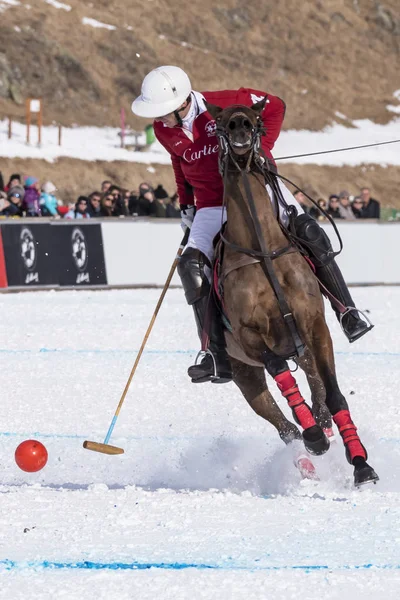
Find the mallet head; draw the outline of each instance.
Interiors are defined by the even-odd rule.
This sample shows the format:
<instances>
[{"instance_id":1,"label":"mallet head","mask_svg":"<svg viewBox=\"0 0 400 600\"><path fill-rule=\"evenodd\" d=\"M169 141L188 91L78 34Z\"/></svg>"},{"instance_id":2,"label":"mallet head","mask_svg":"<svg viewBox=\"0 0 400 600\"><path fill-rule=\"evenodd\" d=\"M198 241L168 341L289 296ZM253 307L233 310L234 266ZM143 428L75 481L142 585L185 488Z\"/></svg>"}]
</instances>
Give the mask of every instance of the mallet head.
<instances>
[{"instance_id":1,"label":"mallet head","mask_svg":"<svg viewBox=\"0 0 400 600\"><path fill-rule=\"evenodd\" d=\"M86 449L105 454L111 455L124 454L124 449L114 446L107 444L90 441L84 441L82 446Z\"/></svg>"}]
</instances>

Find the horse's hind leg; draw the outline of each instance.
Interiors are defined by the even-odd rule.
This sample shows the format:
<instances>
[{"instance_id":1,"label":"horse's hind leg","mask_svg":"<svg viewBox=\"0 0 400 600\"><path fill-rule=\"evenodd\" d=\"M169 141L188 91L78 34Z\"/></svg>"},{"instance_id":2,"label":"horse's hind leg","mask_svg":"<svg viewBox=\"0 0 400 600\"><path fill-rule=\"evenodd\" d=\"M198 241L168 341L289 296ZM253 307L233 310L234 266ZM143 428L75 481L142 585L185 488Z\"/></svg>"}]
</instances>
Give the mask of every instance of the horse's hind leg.
<instances>
[{"instance_id":1,"label":"horse's hind leg","mask_svg":"<svg viewBox=\"0 0 400 600\"><path fill-rule=\"evenodd\" d=\"M252 409L260 416L271 423L277 430L281 438L287 446L295 441L300 441L302 437L297 427L289 421L286 418L274 400L268 389L263 367L256 367L250 366L236 359L231 358L231 363L233 376L233 380L240 390ZM316 475L315 468L307 455L297 447L293 445L293 457L294 463L304 478L315 479Z\"/></svg>"},{"instance_id":2,"label":"horse's hind leg","mask_svg":"<svg viewBox=\"0 0 400 600\"><path fill-rule=\"evenodd\" d=\"M290 371L286 360L276 354L268 348L261 355L262 360L268 372L274 379L283 396L285 397L296 421L303 429L303 437L304 443L308 451L316 455L320 455L326 452L329 448L329 442L320 425L317 424L311 409L306 403L300 392L296 382Z\"/></svg>"},{"instance_id":3,"label":"horse's hind leg","mask_svg":"<svg viewBox=\"0 0 400 600\"><path fill-rule=\"evenodd\" d=\"M270 393L267 386L264 369L261 367L256 367L248 365L236 359L231 358L233 380L238 387L253 410L260 416L271 423L277 430L282 440L287 444L295 440L301 440L301 435L297 427L289 421L286 418Z\"/></svg>"},{"instance_id":4,"label":"horse's hind leg","mask_svg":"<svg viewBox=\"0 0 400 600\"><path fill-rule=\"evenodd\" d=\"M354 480L356 486L370 482L376 482L379 478L371 466L367 462L367 452L357 433L357 428L353 422L346 399L340 391L336 376L333 349L330 333L322 316L318 323L315 323L312 342L312 351L315 358L317 368L326 390L326 403L345 445L347 461L354 466Z\"/></svg>"}]
</instances>

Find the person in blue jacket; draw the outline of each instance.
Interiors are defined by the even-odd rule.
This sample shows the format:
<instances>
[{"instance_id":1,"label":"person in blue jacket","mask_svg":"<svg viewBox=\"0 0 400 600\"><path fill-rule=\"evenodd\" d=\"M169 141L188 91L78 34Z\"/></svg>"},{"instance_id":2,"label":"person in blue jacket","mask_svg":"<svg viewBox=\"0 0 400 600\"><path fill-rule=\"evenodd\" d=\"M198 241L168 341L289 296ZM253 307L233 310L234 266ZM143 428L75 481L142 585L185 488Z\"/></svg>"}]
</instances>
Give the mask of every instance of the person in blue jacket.
<instances>
[{"instance_id":1,"label":"person in blue jacket","mask_svg":"<svg viewBox=\"0 0 400 600\"><path fill-rule=\"evenodd\" d=\"M57 209L58 205L58 200L54 194L57 189L55 185L52 182L48 181L42 185L40 199L40 204L41 212L43 216L60 216Z\"/></svg>"}]
</instances>

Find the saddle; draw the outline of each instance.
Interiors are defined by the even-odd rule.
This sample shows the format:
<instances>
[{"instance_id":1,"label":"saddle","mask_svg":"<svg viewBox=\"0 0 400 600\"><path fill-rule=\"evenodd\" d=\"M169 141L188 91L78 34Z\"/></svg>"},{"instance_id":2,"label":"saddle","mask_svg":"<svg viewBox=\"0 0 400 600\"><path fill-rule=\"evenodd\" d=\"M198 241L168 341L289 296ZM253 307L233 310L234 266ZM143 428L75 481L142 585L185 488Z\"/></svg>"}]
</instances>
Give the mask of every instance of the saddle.
<instances>
[{"instance_id":1,"label":"saddle","mask_svg":"<svg viewBox=\"0 0 400 600\"><path fill-rule=\"evenodd\" d=\"M218 232L213 241L214 251L214 256L212 266L212 275L213 279L211 292L213 295L215 303L221 314L226 328L231 331L229 320L224 309L224 282L227 276L233 271L245 266L253 264L260 263L260 259L244 254L238 254L236 259L228 268L224 267L223 261L225 246L220 234L223 234L226 224L224 223L220 232ZM326 287L320 280L316 273L316 268L314 264L307 254L300 252L317 279L322 294L342 313L347 309Z\"/></svg>"}]
</instances>

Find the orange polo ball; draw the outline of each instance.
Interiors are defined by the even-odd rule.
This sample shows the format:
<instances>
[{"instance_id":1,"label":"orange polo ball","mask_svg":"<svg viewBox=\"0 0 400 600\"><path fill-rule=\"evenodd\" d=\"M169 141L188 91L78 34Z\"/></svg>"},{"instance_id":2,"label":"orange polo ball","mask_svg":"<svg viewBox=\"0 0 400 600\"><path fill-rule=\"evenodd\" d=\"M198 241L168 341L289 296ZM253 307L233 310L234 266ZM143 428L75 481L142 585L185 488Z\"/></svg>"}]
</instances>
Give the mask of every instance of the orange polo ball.
<instances>
[{"instance_id":1,"label":"orange polo ball","mask_svg":"<svg viewBox=\"0 0 400 600\"><path fill-rule=\"evenodd\" d=\"M34 440L25 440L16 448L15 455L15 459L16 463L21 470L28 472L36 472L42 469L46 465L48 458L47 450L41 442Z\"/></svg>"}]
</instances>

